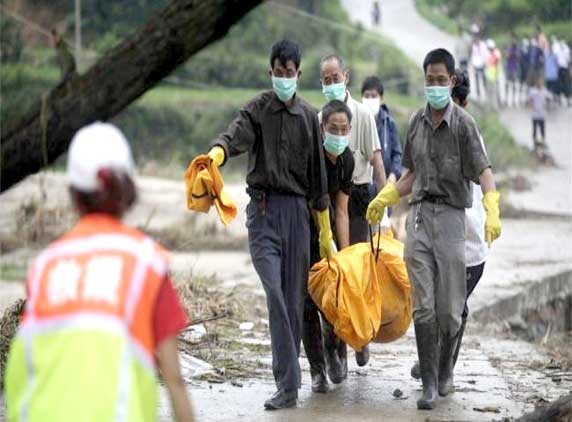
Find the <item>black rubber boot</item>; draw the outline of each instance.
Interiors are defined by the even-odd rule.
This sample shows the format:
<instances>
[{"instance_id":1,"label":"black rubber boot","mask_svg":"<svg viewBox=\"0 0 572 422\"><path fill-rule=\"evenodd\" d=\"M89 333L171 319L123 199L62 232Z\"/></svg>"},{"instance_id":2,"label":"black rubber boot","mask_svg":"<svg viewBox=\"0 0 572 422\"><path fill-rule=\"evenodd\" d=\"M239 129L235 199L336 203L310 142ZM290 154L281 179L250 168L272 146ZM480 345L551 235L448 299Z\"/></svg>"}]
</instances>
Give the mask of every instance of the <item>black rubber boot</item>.
<instances>
[{"instance_id":1,"label":"black rubber boot","mask_svg":"<svg viewBox=\"0 0 572 422\"><path fill-rule=\"evenodd\" d=\"M312 299L307 296L304 311L304 322L303 326L302 339L307 358L310 365L310 370L312 382L312 391L318 393L324 393L328 392L328 384L326 376L326 366L324 356L323 344L320 317L317 308L311 300Z\"/></svg>"},{"instance_id":2,"label":"black rubber boot","mask_svg":"<svg viewBox=\"0 0 572 422\"><path fill-rule=\"evenodd\" d=\"M421 377L423 385L423 392L422 396L417 402L418 409L430 410L435 408L438 399L437 378L437 374L439 346L439 330L436 321L426 323L415 323L415 333L419 360Z\"/></svg>"},{"instance_id":3,"label":"black rubber boot","mask_svg":"<svg viewBox=\"0 0 572 422\"><path fill-rule=\"evenodd\" d=\"M339 340L335 334L332 326L325 319L322 329L324 342L326 367L328 375L332 383L337 384L342 382L347 377L347 359L345 355L345 344Z\"/></svg>"},{"instance_id":4,"label":"black rubber boot","mask_svg":"<svg viewBox=\"0 0 572 422\"><path fill-rule=\"evenodd\" d=\"M369 346L367 345L363 347L363 349L359 352L355 352L356 363L361 367L366 365L368 363L370 355L369 350Z\"/></svg>"},{"instance_id":5,"label":"black rubber boot","mask_svg":"<svg viewBox=\"0 0 572 422\"><path fill-rule=\"evenodd\" d=\"M460 329L452 338L444 335L441 336L441 343L439 365L439 381L438 385L439 395L446 396L454 391L454 368L458 351L459 340L462 335L462 331L464 331L464 325L462 324Z\"/></svg>"}]
</instances>

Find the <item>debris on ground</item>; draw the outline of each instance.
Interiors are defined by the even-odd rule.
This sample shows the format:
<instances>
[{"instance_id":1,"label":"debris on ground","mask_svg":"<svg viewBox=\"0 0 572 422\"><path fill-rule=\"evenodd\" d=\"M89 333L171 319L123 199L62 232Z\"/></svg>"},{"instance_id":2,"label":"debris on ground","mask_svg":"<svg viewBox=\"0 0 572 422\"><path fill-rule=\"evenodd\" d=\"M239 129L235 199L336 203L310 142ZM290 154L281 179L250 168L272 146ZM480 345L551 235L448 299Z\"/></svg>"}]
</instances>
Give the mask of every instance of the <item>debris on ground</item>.
<instances>
[{"instance_id":1,"label":"debris on ground","mask_svg":"<svg viewBox=\"0 0 572 422\"><path fill-rule=\"evenodd\" d=\"M474 407L473 410L478 412L487 413L500 413L501 411L499 407L497 406L486 406L484 407Z\"/></svg>"}]
</instances>

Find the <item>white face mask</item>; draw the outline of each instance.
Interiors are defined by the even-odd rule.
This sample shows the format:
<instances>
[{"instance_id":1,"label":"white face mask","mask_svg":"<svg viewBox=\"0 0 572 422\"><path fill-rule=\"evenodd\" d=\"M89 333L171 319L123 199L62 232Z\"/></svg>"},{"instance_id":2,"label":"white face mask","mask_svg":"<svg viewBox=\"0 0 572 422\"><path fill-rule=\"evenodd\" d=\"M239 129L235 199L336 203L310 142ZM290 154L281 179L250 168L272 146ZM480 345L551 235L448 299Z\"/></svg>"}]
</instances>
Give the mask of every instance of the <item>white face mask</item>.
<instances>
[{"instance_id":1,"label":"white face mask","mask_svg":"<svg viewBox=\"0 0 572 422\"><path fill-rule=\"evenodd\" d=\"M362 98L362 103L369 108L372 113L373 113L376 117L379 112L380 108L380 101L379 97L374 97L376 98Z\"/></svg>"}]
</instances>

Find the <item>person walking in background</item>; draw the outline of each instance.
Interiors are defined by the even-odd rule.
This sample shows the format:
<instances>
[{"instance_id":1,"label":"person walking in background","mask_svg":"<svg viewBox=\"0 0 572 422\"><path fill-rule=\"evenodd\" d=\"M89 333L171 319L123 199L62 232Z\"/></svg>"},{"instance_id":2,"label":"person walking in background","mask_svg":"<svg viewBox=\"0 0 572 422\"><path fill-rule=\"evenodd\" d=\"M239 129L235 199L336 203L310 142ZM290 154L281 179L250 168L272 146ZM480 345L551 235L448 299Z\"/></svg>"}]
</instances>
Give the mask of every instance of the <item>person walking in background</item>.
<instances>
[{"instance_id":1,"label":"person walking in background","mask_svg":"<svg viewBox=\"0 0 572 422\"><path fill-rule=\"evenodd\" d=\"M461 69L466 70L468 69L469 60L471 55L471 36L464 28L460 23L458 27L460 36L457 39L455 45L455 57Z\"/></svg>"},{"instance_id":2,"label":"person walking in background","mask_svg":"<svg viewBox=\"0 0 572 422\"><path fill-rule=\"evenodd\" d=\"M543 85L543 79L538 79L535 86L530 89L528 97L528 104L531 109L533 151L538 159L542 162L550 162L552 159L545 141L546 129L545 121L546 119L546 109L547 103L552 97L550 93Z\"/></svg>"},{"instance_id":3,"label":"person walking in background","mask_svg":"<svg viewBox=\"0 0 572 422\"><path fill-rule=\"evenodd\" d=\"M42 252L31 266L26 283L27 301L23 317L10 349L5 382L8 421L109 421L118 419L135 422L156 420L158 395L155 371L159 370L169 393L177 422L187 422L193 419L189 398L180 372L177 334L189 322L169 277L167 252L144 233L124 225L120 219L136 201L136 190L133 179L134 166L129 145L123 134L113 124L95 123L80 129L72 139L67 158L67 178L71 200L80 217L76 226Z\"/></svg>"},{"instance_id":4,"label":"person walking in background","mask_svg":"<svg viewBox=\"0 0 572 422\"><path fill-rule=\"evenodd\" d=\"M526 37L522 39L520 48L519 63L520 80L519 99L519 104L525 103L527 98L528 92L528 74L530 66L530 39Z\"/></svg>"},{"instance_id":5,"label":"person walking in background","mask_svg":"<svg viewBox=\"0 0 572 422\"><path fill-rule=\"evenodd\" d=\"M487 243L484 236L485 228L486 213L482 203L483 195L480 187L473 182L471 182L473 197L472 206L465 209L465 248L466 270L466 297L465 304L461 318L462 318L461 326L457 343L453 356L453 369L457 361L469 312L468 305L468 300L482 276L488 251ZM455 71L456 81L451 93L452 100L459 106L465 109L468 104L468 96L470 92L470 84L468 72L458 69ZM413 378L420 380L421 376L418 362L417 361L411 369L411 374ZM481 136L482 147L486 150L484 143Z\"/></svg>"},{"instance_id":6,"label":"person walking in background","mask_svg":"<svg viewBox=\"0 0 572 422\"><path fill-rule=\"evenodd\" d=\"M374 0L372 3L372 8L371 12L372 20L372 25L376 27L380 25L381 23L381 8L380 1L378 0Z\"/></svg>"},{"instance_id":7,"label":"person walking in background","mask_svg":"<svg viewBox=\"0 0 572 422\"><path fill-rule=\"evenodd\" d=\"M351 127L352 113L346 104L337 100L332 100L326 104L322 110L322 123L320 127L324 139L323 144L329 193L332 213L332 229L335 236L336 247L339 251L349 245L349 221L348 204L352 186L352 176L354 169L354 159L349 147L349 138ZM312 382L311 387L312 391L318 393L326 393L328 389L325 355L329 357L327 371L331 381L335 384L342 382L345 377L345 369L338 353L341 341L334 333L334 329L325 318L322 318L324 326L324 336L322 329L319 310L308 293L305 300L304 313L303 342L309 364ZM319 233L315 223L311 219L311 229L310 260L311 266L320 260L319 247Z\"/></svg>"},{"instance_id":8,"label":"person walking in background","mask_svg":"<svg viewBox=\"0 0 572 422\"><path fill-rule=\"evenodd\" d=\"M272 410L296 406L301 380L299 357L303 325L303 314L310 260L310 209L314 211L319 228L318 239L321 257L331 257L333 253L333 240L329 215L329 200L320 128L316 110L296 94L301 62L300 46L288 40L281 40L271 47L268 73L273 91L265 91L247 103L226 130L211 142L210 156L216 165L222 166L228 158L248 152L247 192L251 199L246 209L249 249L253 264L265 291L267 302L272 353L272 368L277 390L264 404L265 409Z\"/></svg>"},{"instance_id":9,"label":"person walking in background","mask_svg":"<svg viewBox=\"0 0 572 422\"><path fill-rule=\"evenodd\" d=\"M499 49L497 48L494 40L488 39L486 43L488 53L486 61L486 68L485 73L487 84L487 101L495 110L498 109L501 104L500 99L500 88L499 84L501 63L501 54Z\"/></svg>"},{"instance_id":10,"label":"person walking in background","mask_svg":"<svg viewBox=\"0 0 572 422\"><path fill-rule=\"evenodd\" d=\"M517 94L519 90L518 82L519 76L520 51L515 33L511 32L511 39L505 51L506 63L505 97L505 101L508 106L510 103L511 98L513 107L517 104Z\"/></svg>"},{"instance_id":11,"label":"person walking in background","mask_svg":"<svg viewBox=\"0 0 572 422\"><path fill-rule=\"evenodd\" d=\"M545 85L548 91L552 94L550 99L554 99L555 103L559 92L558 80L559 72L559 68L557 56L554 53L550 44L544 52L545 61L544 59L544 77Z\"/></svg>"},{"instance_id":12,"label":"person walking in background","mask_svg":"<svg viewBox=\"0 0 572 422\"><path fill-rule=\"evenodd\" d=\"M478 98L482 100L486 89L485 67L487 63L488 52L486 44L482 41L478 35L474 35L471 50L471 65L473 69L475 78L477 99Z\"/></svg>"},{"instance_id":13,"label":"person walking in background","mask_svg":"<svg viewBox=\"0 0 572 422\"><path fill-rule=\"evenodd\" d=\"M544 52L539 45L538 38L534 36L531 41L529 52L529 65L527 79L527 84L529 88L536 86L538 80L540 79L544 80Z\"/></svg>"},{"instance_id":14,"label":"person walking in background","mask_svg":"<svg viewBox=\"0 0 572 422\"><path fill-rule=\"evenodd\" d=\"M565 105L567 101L568 106L572 106L572 93L570 69L571 59L570 48L566 43L564 39L559 40L559 47L555 53L556 55L558 66L558 97ZM562 100L561 96L565 97Z\"/></svg>"},{"instance_id":15,"label":"person walking in background","mask_svg":"<svg viewBox=\"0 0 572 422\"><path fill-rule=\"evenodd\" d=\"M375 76L370 76L365 79L361 87L362 103L370 108L375 118L377 130L380 141L385 172L388 183L395 183L401 176L401 164L402 150L397 125L390 112L384 99L384 88L381 80Z\"/></svg>"},{"instance_id":16,"label":"person walking in background","mask_svg":"<svg viewBox=\"0 0 572 422\"><path fill-rule=\"evenodd\" d=\"M465 237L465 209L472 206L471 182L479 183L484 194L483 203L486 212L485 238L489 244L499 236L501 230L499 206L500 195L496 190L493 174L474 119L449 99L455 82L455 65L453 56L446 49L436 49L427 53L423 64L427 105L412 116L403 153L403 174L396 184L387 184L370 204L367 213L368 220L373 224L380 220L386 207L398 203L401 198L409 194L412 208L406 224L407 236L404 253L407 270L413 289L413 317L423 390L422 396L417 402L418 409L433 409L437 404L437 395L446 396L454 391L453 374L454 354L459 337L466 298L466 282Z\"/></svg>"},{"instance_id":17,"label":"person walking in background","mask_svg":"<svg viewBox=\"0 0 572 422\"><path fill-rule=\"evenodd\" d=\"M379 192L386 183L386 176L375 119L368 107L353 99L347 87L350 79L350 73L342 57L335 54L324 56L320 63L320 79L322 86L322 91L327 101L337 99L347 104L352 114L352 125L350 135L349 147L354 157L353 189L349 201L350 231L350 244L362 242L367 242L369 236L368 223L366 219L366 212L370 199L369 188L373 178ZM355 351L356 363L360 366L366 365L369 359L369 349L367 345L360 351ZM345 344L339 350L340 358L347 368L347 361L345 355Z\"/></svg>"}]
</instances>

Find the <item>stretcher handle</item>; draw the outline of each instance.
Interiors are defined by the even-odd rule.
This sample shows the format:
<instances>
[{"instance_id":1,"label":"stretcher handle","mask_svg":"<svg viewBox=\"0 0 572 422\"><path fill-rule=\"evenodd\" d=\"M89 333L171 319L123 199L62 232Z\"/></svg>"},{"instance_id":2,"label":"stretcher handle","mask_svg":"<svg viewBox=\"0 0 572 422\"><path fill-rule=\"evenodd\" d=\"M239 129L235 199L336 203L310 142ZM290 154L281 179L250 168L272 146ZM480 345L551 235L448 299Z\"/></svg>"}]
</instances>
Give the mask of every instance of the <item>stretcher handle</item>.
<instances>
[{"instance_id":1,"label":"stretcher handle","mask_svg":"<svg viewBox=\"0 0 572 422\"><path fill-rule=\"evenodd\" d=\"M374 255L376 264L377 264L380 248L381 234L380 236L381 226L381 221L378 225L378 235L377 246L374 252L373 235L373 230L371 225L368 225L369 229L370 239L370 246L372 254Z\"/></svg>"}]
</instances>

